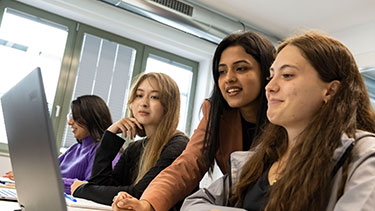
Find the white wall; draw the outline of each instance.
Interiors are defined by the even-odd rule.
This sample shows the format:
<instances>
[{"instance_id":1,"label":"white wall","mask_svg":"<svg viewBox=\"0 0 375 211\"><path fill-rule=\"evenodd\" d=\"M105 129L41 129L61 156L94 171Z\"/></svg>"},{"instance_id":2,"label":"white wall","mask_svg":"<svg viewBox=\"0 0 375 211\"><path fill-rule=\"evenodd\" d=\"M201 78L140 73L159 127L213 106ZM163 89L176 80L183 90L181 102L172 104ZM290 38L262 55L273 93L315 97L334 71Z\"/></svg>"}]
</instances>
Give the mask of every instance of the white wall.
<instances>
[{"instance_id":1,"label":"white wall","mask_svg":"<svg viewBox=\"0 0 375 211\"><path fill-rule=\"evenodd\" d=\"M337 32L330 34L334 37L342 42L350 49L354 56L359 67L364 68L364 67L375 66L375 21L367 23L357 26L353 27Z\"/></svg>"}]
</instances>

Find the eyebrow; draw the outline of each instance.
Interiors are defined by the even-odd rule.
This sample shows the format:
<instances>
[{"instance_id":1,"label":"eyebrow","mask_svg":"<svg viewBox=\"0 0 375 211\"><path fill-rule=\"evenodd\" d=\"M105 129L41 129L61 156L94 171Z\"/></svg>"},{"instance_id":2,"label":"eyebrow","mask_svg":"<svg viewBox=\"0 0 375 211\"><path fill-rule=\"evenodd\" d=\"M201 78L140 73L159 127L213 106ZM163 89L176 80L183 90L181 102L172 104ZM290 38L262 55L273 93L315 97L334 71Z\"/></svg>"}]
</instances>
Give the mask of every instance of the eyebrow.
<instances>
[{"instance_id":1,"label":"eyebrow","mask_svg":"<svg viewBox=\"0 0 375 211\"><path fill-rule=\"evenodd\" d=\"M160 93L160 91L158 90L152 90L151 93ZM146 92L143 90L143 89L138 88L136 91Z\"/></svg>"},{"instance_id":2,"label":"eyebrow","mask_svg":"<svg viewBox=\"0 0 375 211\"><path fill-rule=\"evenodd\" d=\"M241 60L234 62L233 65L237 64L242 63L250 64L248 61L244 60ZM219 64L219 66L227 66L224 64Z\"/></svg>"},{"instance_id":3,"label":"eyebrow","mask_svg":"<svg viewBox=\"0 0 375 211\"><path fill-rule=\"evenodd\" d=\"M300 69L297 67L297 66L289 64L285 64L283 65L278 69L282 70L288 68L292 68L298 70ZM274 72L274 69L271 65L270 70L270 71Z\"/></svg>"}]
</instances>

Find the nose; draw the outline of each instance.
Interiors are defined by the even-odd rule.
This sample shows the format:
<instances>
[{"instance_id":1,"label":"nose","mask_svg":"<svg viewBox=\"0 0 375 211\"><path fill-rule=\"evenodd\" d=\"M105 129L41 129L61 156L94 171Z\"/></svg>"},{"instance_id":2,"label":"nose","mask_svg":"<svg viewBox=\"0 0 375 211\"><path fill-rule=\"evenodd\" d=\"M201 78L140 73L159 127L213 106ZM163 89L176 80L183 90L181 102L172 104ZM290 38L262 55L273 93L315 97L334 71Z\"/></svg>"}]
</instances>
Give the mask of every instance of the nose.
<instances>
[{"instance_id":1,"label":"nose","mask_svg":"<svg viewBox=\"0 0 375 211\"><path fill-rule=\"evenodd\" d=\"M146 97L143 97L141 102L141 106L145 108L147 108L149 104L148 100L150 100Z\"/></svg>"},{"instance_id":2,"label":"nose","mask_svg":"<svg viewBox=\"0 0 375 211\"><path fill-rule=\"evenodd\" d=\"M265 88L267 96L268 96L269 93L277 92L279 89L279 87L276 79L275 77L271 79L268 83Z\"/></svg>"},{"instance_id":3,"label":"nose","mask_svg":"<svg viewBox=\"0 0 375 211\"><path fill-rule=\"evenodd\" d=\"M229 69L226 74L225 77L225 82L229 83L231 82L235 82L237 78L236 79L236 74L234 70L230 69Z\"/></svg>"},{"instance_id":4,"label":"nose","mask_svg":"<svg viewBox=\"0 0 375 211\"><path fill-rule=\"evenodd\" d=\"M73 119L71 118L73 117L69 117L68 121L68 125L73 125L74 123Z\"/></svg>"}]
</instances>

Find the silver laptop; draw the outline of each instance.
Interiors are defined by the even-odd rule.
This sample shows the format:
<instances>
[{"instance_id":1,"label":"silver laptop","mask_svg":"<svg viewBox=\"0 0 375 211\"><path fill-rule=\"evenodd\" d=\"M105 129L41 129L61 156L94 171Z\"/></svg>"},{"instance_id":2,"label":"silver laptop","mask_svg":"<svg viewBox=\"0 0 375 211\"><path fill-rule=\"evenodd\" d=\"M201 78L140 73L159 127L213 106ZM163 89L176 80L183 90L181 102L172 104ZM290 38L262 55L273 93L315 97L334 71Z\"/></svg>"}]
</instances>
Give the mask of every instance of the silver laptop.
<instances>
[{"instance_id":1,"label":"silver laptop","mask_svg":"<svg viewBox=\"0 0 375 211\"><path fill-rule=\"evenodd\" d=\"M58 160L57 148L45 95L40 68L36 68L17 84L1 97L1 101L8 140L8 144L13 171L16 184L16 189L18 200L22 210L31 211L49 210L60 211L67 211L64 195L64 190Z\"/></svg>"}]
</instances>

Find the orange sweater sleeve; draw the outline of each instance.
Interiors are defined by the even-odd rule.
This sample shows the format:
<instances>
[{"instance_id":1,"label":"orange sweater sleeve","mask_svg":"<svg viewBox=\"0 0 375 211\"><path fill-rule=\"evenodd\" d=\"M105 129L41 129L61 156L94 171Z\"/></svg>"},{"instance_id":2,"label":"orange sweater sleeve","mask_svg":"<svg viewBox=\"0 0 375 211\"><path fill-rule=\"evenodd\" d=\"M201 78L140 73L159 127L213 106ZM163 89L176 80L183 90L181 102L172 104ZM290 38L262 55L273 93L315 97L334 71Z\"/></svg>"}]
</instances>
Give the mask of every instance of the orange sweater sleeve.
<instances>
[{"instance_id":1,"label":"orange sweater sleeve","mask_svg":"<svg viewBox=\"0 0 375 211\"><path fill-rule=\"evenodd\" d=\"M141 197L141 199L147 200L153 207L156 211L163 211L168 210L174 206L179 201L183 199L192 192L194 188L198 185L203 176L207 172L208 168L205 164L204 159L201 152L203 145L209 110L209 102L205 101L202 108L203 113L203 117L198 126L195 130L186 148L180 156L168 167L161 172L149 185Z\"/></svg>"}]
</instances>

